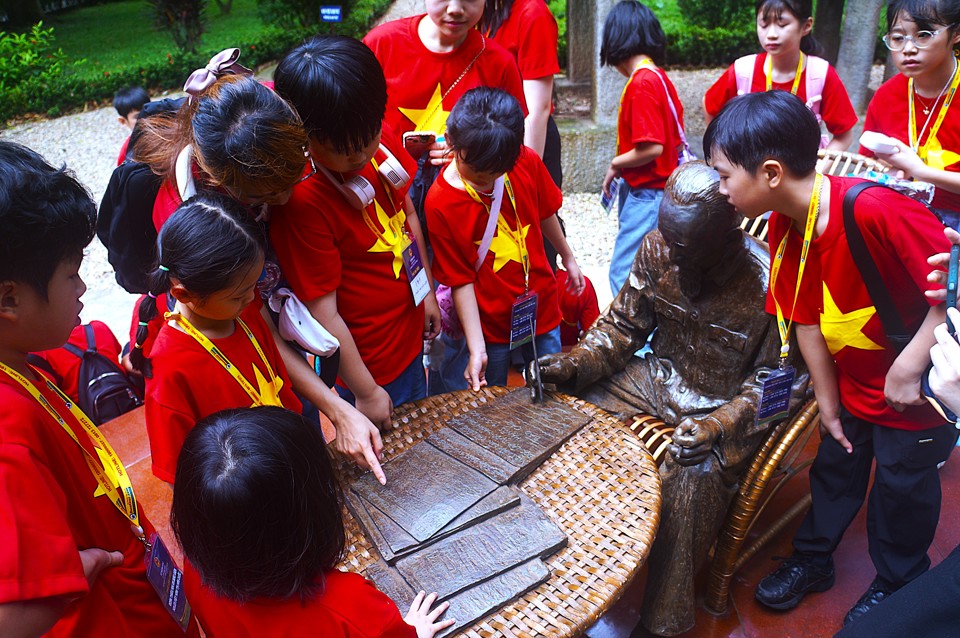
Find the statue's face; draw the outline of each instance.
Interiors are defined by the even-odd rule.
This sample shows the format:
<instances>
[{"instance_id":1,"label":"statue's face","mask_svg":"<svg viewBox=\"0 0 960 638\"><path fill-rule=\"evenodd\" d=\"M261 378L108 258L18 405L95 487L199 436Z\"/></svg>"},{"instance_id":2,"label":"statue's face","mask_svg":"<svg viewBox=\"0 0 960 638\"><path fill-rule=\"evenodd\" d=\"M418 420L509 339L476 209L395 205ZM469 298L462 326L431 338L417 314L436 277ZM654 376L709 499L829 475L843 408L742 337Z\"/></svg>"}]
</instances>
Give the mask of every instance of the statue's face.
<instances>
[{"instance_id":1,"label":"statue's face","mask_svg":"<svg viewBox=\"0 0 960 638\"><path fill-rule=\"evenodd\" d=\"M660 208L659 229L668 248L671 261L679 266L680 270L703 271L708 270L717 264L724 254L726 234L729 230L729 222L724 221L724 215L709 215L704 205L691 205L685 206L675 205L666 195Z\"/></svg>"}]
</instances>

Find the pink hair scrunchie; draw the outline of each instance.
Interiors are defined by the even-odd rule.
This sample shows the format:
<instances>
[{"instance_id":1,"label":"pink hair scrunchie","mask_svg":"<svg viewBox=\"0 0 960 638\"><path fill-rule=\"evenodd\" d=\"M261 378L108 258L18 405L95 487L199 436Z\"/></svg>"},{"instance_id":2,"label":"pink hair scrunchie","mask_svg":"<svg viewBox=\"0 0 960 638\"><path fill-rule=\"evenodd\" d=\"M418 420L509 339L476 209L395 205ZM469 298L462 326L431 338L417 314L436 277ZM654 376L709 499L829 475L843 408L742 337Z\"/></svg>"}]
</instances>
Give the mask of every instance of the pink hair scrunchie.
<instances>
[{"instance_id":1,"label":"pink hair scrunchie","mask_svg":"<svg viewBox=\"0 0 960 638\"><path fill-rule=\"evenodd\" d=\"M253 71L237 63L240 53L240 48L230 48L224 50L212 57L206 67L195 70L188 78L184 86L184 91L192 96L197 97L214 83L221 75L230 74L253 76Z\"/></svg>"}]
</instances>

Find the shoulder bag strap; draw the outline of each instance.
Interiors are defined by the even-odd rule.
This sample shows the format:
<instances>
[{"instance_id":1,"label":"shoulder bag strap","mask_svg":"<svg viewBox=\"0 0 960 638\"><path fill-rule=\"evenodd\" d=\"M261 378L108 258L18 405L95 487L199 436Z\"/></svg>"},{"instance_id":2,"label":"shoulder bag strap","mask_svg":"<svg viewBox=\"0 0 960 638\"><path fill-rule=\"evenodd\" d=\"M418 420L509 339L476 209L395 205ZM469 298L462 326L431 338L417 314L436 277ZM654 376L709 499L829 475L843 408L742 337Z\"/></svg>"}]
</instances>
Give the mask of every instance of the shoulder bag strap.
<instances>
[{"instance_id":1,"label":"shoulder bag strap","mask_svg":"<svg viewBox=\"0 0 960 638\"><path fill-rule=\"evenodd\" d=\"M860 193L871 187L885 188L878 184L870 182L861 182L850 188L845 194L842 206L845 232L850 252L879 315L887 337L893 347L900 353L914 335L909 334L884 283L854 217L854 204Z\"/></svg>"},{"instance_id":2,"label":"shoulder bag strap","mask_svg":"<svg viewBox=\"0 0 960 638\"><path fill-rule=\"evenodd\" d=\"M504 177L502 175L495 181L493 199L489 213L487 225L478 250L478 258L475 264L475 270L479 271L489 250L498 220L503 197L504 185Z\"/></svg>"},{"instance_id":3,"label":"shoulder bag strap","mask_svg":"<svg viewBox=\"0 0 960 638\"><path fill-rule=\"evenodd\" d=\"M671 112L677 128L679 136L683 145L684 149L689 150L689 146L674 103L666 83L662 75L656 70L651 69L656 76L660 81L664 89L668 106Z\"/></svg>"}]
</instances>

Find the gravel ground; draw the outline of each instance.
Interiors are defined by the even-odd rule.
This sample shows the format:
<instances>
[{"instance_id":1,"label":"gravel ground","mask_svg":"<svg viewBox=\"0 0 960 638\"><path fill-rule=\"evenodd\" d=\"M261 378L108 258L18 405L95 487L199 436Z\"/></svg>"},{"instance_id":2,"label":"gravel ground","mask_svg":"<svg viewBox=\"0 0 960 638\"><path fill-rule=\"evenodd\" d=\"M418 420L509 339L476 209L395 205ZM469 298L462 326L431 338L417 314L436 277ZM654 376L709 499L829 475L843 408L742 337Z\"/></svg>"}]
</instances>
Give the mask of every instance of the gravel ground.
<instances>
[{"instance_id":1,"label":"gravel ground","mask_svg":"<svg viewBox=\"0 0 960 638\"><path fill-rule=\"evenodd\" d=\"M116 113L112 108L104 108L47 121L26 123L0 132L0 137L21 143L37 151L54 164L67 164L99 203L128 130L117 124ZM566 193L561 215L565 221L569 241L583 270L594 282L602 309L612 298L607 281L607 270L617 227L616 213L604 213L597 193ZM99 319L107 323L122 341L129 331L130 313L135 297L122 290L115 282L112 269L107 261L105 248L95 239L89 247L81 271L88 288L84 301L83 320ZM699 103L704 91L721 73L722 69L701 69L697 70L675 70L670 73L685 107L685 120L688 134L695 149L699 154L704 125ZM872 88L879 86L882 67L875 67L871 83Z\"/></svg>"}]
</instances>

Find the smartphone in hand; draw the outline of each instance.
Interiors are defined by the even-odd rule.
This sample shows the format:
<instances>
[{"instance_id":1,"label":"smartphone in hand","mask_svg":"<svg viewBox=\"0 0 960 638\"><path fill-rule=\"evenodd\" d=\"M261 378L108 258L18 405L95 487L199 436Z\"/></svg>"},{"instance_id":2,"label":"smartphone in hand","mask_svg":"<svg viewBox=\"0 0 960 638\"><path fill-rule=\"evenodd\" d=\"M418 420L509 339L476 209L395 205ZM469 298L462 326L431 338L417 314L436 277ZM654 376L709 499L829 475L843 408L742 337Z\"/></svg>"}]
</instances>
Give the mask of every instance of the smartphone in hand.
<instances>
[{"instance_id":1,"label":"smartphone in hand","mask_svg":"<svg viewBox=\"0 0 960 638\"><path fill-rule=\"evenodd\" d=\"M422 154L430 148L436 141L437 137L436 133L429 131L408 131L402 135L403 146L414 159L419 159Z\"/></svg>"}]
</instances>

